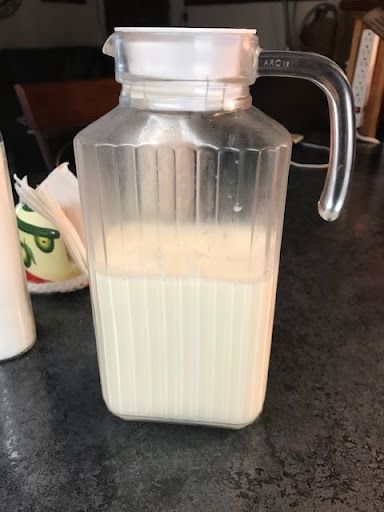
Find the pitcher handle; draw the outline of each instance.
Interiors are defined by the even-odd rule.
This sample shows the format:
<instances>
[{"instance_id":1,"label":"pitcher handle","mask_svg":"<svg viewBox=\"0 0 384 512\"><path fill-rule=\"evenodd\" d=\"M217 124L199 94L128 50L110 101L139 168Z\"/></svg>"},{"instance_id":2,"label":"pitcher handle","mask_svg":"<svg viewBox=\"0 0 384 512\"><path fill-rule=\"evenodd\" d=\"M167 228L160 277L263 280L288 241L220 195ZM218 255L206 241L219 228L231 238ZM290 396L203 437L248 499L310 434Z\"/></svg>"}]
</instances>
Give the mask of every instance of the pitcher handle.
<instances>
[{"instance_id":1,"label":"pitcher handle","mask_svg":"<svg viewBox=\"0 0 384 512\"><path fill-rule=\"evenodd\" d=\"M321 55L311 53L284 51L262 50L259 55L258 70L258 76L275 76L299 78L308 80L319 86L325 92L328 102L331 122L330 147L330 161L322 193L318 205L318 210L321 217L329 222L337 219L344 204L354 162L356 138L355 131L355 117L353 107L353 99L350 87L345 75L338 65L331 60Z\"/></svg>"}]
</instances>

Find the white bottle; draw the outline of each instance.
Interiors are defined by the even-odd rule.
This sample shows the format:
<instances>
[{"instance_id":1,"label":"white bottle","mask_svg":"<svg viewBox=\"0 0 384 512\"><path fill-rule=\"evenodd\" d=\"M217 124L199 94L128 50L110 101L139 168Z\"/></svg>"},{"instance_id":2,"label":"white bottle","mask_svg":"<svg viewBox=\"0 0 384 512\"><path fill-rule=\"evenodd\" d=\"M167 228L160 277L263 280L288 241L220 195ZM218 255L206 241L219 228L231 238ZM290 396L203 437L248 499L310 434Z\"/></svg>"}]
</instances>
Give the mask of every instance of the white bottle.
<instances>
[{"instance_id":1,"label":"white bottle","mask_svg":"<svg viewBox=\"0 0 384 512\"><path fill-rule=\"evenodd\" d=\"M20 244L16 224L16 219L7 163L3 140L0 134L0 245L0 361L15 357L27 351L34 343L36 334L30 299L26 287L25 272L21 257Z\"/></svg>"}]
</instances>

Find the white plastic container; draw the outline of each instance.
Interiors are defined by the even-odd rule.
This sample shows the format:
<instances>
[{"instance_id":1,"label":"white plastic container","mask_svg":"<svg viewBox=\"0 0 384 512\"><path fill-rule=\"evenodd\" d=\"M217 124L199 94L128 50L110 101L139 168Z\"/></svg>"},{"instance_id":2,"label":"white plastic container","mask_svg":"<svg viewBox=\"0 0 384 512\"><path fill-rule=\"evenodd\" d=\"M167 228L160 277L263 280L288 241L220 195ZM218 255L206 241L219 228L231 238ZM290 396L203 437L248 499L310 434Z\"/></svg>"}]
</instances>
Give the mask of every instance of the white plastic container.
<instances>
[{"instance_id":1,"label":"white plastic container","mask_svg":"<svg viewBox=\"0 0 384 512\"><path fill-rule=\"evenodd\" d=\"M20 245L16 224L16 216L12 196L8 169L3 140L0 133L0 216L1 220L0 231L0 353L0 360L5 360L16 357L30 349L35 341L36 334L30 299L26 285L24 266L22 260Z\"/></svg>"}]
</instances>

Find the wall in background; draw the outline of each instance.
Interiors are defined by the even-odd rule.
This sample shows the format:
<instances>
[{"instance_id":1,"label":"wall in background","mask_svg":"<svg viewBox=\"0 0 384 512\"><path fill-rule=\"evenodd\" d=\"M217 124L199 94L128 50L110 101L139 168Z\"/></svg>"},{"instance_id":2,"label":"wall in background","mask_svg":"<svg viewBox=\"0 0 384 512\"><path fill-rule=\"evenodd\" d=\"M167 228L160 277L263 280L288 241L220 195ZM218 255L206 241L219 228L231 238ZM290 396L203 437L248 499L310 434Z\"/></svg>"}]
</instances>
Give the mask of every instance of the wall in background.
<instances>
[{"instance_id":1,"label":"wall in background","mask_svg":"<svg viewBox=\"0 0 384 512\"><path fill-rule=\"evenodd\" d=\"M0 48L29 48L71 46L100 46L106 38L103 0L87 0L86 4L43 2L39 0L24 0L16 13L0 21Z\"/></svg>"},{"instance_id":2,"label":"wall in background","mask_svg":"<svg viewBox=\"0 0 384 512\"><path fill-rule=\"evenodd\" d=\"M205 6L189 6L185 11L188 17L188 26L201 27L234 27L257 28L262 47L272 49L283 49L285 45L285 26L283 5L281 1L273 2L257 2L233 5L229 4ZM295 21L296 29L299 29L304 18L308 11L320 2L316 1L298 1L296 8L296 19ZM184 4L182 0L171 0L171 20L173 25L183 25L183 8ZM341 0L327 0L338 6ZM293 15L294 2L290 2L290 8Z\"/></svg>"},{"instance_id":3,"label":"wall in background","mask_svg":"<svg viewBox=\"0 0 384 512\"><path fill-rule=\"evenodd\" d=\"M102 44L106 36L104 9L104 0L87 0L86 4L56 3L43 2L39 0L24 0L18 11L13 15L0 21L0 48L32 47L75 46L97 46ZM285 43L284 20L282 2L278 0L274 2L257 2L234 5L230 4L206 6L192 6L185 9L189 26L214 27L241 27L258 28L262 47L274 49L284 48ZM183 25L184 0L170 0L171 20L172 25ZM296 28L300 27L306 13L319 2L315 1L302 1L298 0L296 10ZM338 6L341 0L328 0ZM294 2L290 2L290 7L293 13Z\"/></svg>"}]
</instances>

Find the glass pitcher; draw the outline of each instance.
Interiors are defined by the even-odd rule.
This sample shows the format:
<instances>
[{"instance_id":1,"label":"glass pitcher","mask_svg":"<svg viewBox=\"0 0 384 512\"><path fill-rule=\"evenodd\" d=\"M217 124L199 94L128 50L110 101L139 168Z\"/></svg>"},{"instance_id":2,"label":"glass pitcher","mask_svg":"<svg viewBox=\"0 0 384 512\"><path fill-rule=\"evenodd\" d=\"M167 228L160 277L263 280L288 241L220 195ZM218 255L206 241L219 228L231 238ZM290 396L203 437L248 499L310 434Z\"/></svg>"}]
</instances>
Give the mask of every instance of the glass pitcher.
<instances>
[{"instance_id":1,"label":"glass pitcher","mask_svg":"<svg viewBox=\"0 0 384 512\"><path fill-rule=\"evenodd\" d=\"M343 72L331 61L319 55L280 51L260 51L255 30L155 28L117 28L104 47L104 52L115 57L117 81L122 84L119 106L76 136L75 148L87 242L92 300L102 392L109 410L122 418L191 423L241 428L255 420L262 410L266 390L288 172L291 152L291 138L286 129L252 106L249 86L259 76L288 76L308 79L321 86L328 98L331 120L331 144L329 168L318 209L325 221L337 219L345 198L354 157L354 120L351 93Z\"/></svg>"}]
</instances>

